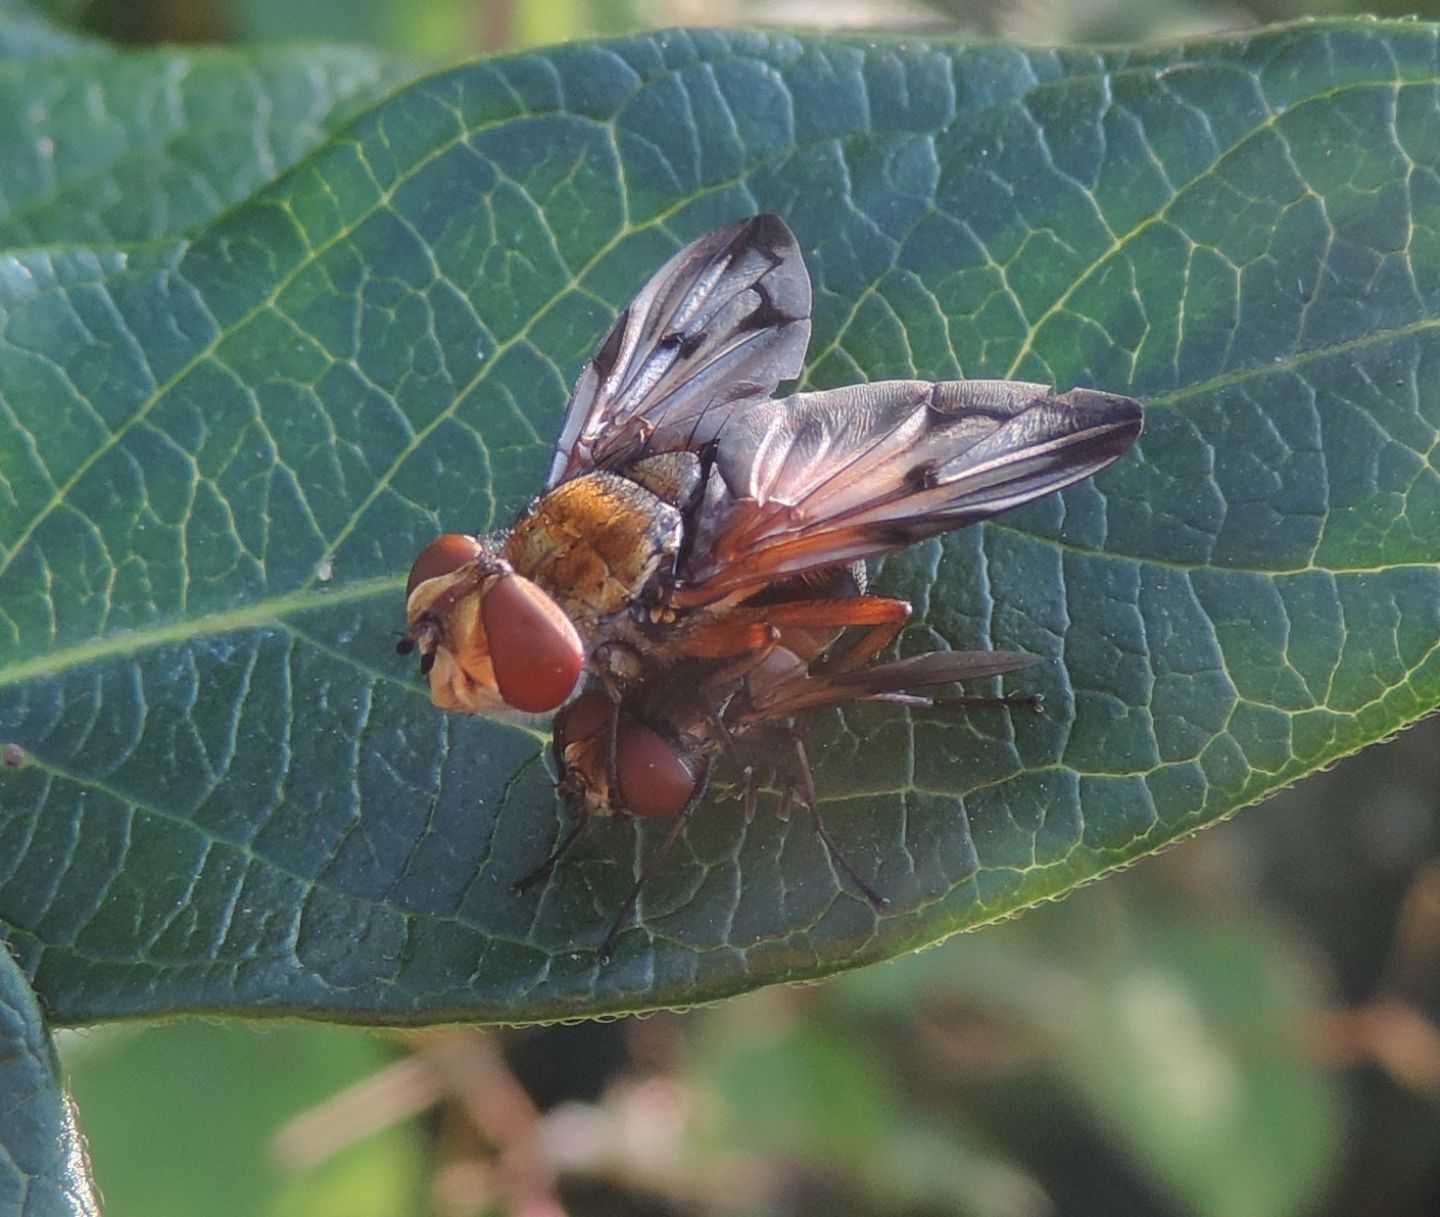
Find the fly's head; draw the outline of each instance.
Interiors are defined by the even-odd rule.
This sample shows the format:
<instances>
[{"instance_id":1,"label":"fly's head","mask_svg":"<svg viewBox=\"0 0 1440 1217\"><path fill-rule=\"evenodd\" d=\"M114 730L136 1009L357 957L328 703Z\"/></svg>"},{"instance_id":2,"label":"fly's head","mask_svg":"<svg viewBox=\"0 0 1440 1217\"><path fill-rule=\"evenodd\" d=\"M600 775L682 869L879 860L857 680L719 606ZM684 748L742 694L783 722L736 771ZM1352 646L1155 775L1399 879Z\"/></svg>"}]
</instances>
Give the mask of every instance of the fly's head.
<instances>
[{"instance_id":1,"label":"fly's head","mask_svg":"<svg viewBox=\"0 0 1440 1217\"><path fill-rule=\"evenodd\" d=\"M403 654L419 652L421 670L429 679L432 701L444 710L501 717L511 712L550 713L563 705L574 695L584 667L585 649L576 628L551 597L534 582L516 573L484 538L448 533L426 547L413 564L407 584L407 632L396 648Z\"/></svg>"},{"instance_id":2,"label":"fly's head","mask_svg":"<svg viewBox=\"0 0 1440 1217\"><path fill-rule=\"evenodd\" d=\"M670 818L686 810L702 792L706 771L705 758L673 737L639 721L599 690L592 687L567 706L554 722L554 750L562 791L586 813L601 816L621 815L642 818Z\"/></svg>"}]
</instances>

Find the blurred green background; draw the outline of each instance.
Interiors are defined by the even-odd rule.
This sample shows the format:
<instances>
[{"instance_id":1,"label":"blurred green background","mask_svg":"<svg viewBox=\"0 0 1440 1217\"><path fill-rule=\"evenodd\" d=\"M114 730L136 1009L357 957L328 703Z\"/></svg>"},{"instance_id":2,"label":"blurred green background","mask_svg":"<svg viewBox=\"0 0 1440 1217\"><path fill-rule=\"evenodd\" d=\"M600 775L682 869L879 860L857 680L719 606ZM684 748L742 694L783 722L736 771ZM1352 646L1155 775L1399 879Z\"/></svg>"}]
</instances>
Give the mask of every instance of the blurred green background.
<instances>
[{"instance_id":1,"label":"blurred green background","mask_svg":"<svg viewBox=\"0 0 1440 1217\"><path fill-rule=\"evenodd\" d=\"M1284 21L1298 17L1369 12L1379 15L1433 17L1440 13L1440 0L1376 0L1368 5L1348 0L1000 0L364 0L40 0L51 13L111 39L128 42L223 41L335 41L366 44L397 52L463 56L672 25L746 26L760 24L798 28L885 28L973 34L1028 42L1145 41Z\"/></svg>"},{"instance_id":2,"label":"blurred green background","mask_svg":"<svg viewBox=\"0 0 1440 1217\"><path fill-rule=\"evenodd\" d=\"M1279 1217L1283 1215L1431 1217L1440 1210L1440 734L1434 721L1128 873L1008 924L815 988L763 992L704 1011L609 1023L485 1033L456 1029L390 1035L316 1026L191 1022L64 1033L60 1041L109 1217L273 1214L348 1217L595 1214L913 1214ZM115 41L335 41L445 59L669 24L879 25L1038 42L1158 39L1347 9L1348 5L1110 0L774 0L47 0L52 16ZM1440 5L1386 2L1378 10L1436 15Z\"/></svg>"}]
</instances>

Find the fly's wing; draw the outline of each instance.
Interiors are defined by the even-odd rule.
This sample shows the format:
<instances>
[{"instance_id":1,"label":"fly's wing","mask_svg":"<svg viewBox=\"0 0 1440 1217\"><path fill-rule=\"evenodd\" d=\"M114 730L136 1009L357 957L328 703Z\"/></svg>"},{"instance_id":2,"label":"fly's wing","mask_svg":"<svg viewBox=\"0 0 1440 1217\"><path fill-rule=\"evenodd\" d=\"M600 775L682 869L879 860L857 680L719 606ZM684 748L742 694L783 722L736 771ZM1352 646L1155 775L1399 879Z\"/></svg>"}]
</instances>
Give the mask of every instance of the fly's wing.
<instances>
[{"instance_id":1,"label":"fly's wing","mask_svg":"<svg viewBox=\"0 0 1440 1217\"><path fill-rule=\"evenodd\" d=\"M1008 381L894 382L859 385L756 403L732 417L716 437L715 461L693 546L685 562L674 602L690 607L812 569L869 558L997 514L1092 475L1128 450L1142 430L1140 404L1127 397L1080 389L1054 396L1048 386Z\"/></svg>"},{"instance_id":2,"label":"fly's wing","mask_svg":"<svg viewBox=\"0 0 1440 1217\"><path fill-rule=\"evenodd\" d=\"M788 226L775 215L760 215L717 230L678 251L649 281L619 318L582 374L572 395L547 482L547 489L593 469L612 468L644 453L689 448L703 419L711 434L728 407L745 399L768 398L782 381L799 377L810 333L811 285L800 250Z\"/></svg>"}]
</instances>

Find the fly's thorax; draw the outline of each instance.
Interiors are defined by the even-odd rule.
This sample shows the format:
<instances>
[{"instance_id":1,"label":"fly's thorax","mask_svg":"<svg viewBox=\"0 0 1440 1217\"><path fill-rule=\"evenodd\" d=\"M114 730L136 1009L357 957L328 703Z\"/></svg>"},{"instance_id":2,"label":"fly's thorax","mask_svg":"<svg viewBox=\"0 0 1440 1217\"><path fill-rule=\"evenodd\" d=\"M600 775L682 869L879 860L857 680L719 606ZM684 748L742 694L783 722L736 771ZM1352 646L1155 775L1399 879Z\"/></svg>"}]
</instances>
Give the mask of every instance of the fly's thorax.
<instances>
[{"instance_id":1,"label":"fly's thorax","mask_svg":"<svg viewBox=\"0 0 1440 1217\"><path fill-rule=\"evenodd\" d=\"M702 484L701 461L695 452L677 451L651 455L634 462L624 468L624 477L642 486L664 502L676 507L682 514L688 513L698 500Z\"/></svg>"},{"instance_id":2,"label":"fly's thorax","mask_svg":"<svg viewBox=\"0 0 1440 1217\"><path fill-rule=\"evenodd\" d=\"M506 556L515 569L545 588L592 641L604 620L627 613L644 599L655 585L671 576L681 539L682 521L680 510L629 478L600 471L564 483L539 498L512 529L506 542Z\"/></svg>"}]
</instances>

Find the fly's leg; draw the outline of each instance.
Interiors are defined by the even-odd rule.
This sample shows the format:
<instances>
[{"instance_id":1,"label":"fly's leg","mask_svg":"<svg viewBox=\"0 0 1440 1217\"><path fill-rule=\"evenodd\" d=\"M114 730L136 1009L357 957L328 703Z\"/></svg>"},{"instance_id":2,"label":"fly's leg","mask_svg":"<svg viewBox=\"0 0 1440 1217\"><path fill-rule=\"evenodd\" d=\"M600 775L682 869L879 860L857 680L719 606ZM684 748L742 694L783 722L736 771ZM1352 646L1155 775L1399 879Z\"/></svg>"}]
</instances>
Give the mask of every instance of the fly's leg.
<instances>
[{"instance_id":1,"label":"fly's leg","mask_svg":"<svg viewBox=\"0 0 1440 1217\"><path fill-rule=\"evenodd\" d=\"M589 812L582 808L577 811L575 824L541 865L512 884L512 891L521 894L548 877L562 858L581 836L589 825L590 817Z\"/></svg>"},{"instance_id":2,"label":"fly's leg","mask_svg":"<svg viewBox=\"0 0 1440 1217\"><path fill-rule=\"evenodd\" d=\"M606 780L612 799L619 796L618 745L620 710L624 688L639 679L641 670L639 658L632 649L622 643L608 643L597 647L592 658L597 683L611 703L606 732Z\"/></svg>"},{"instance_id":3,"label":"fly's leg","mask_svg":"<svg viewBox=\"0 0 1440 1217\"><path fill-rule=\"evenodd\" d=\"M886 606L890 614L883 620L870 623L867 632L841 654L822 659L813 666L812 674L816 675L845 673L863 667L879 656L898 635L909 619L912 610L909 602L861 596L861 600Z\"/></svg>"},{"instance_id":4,"label":"fly's leg","mask_svg":"<svg viewBox=\"0 0 1440 1217\"><path fill-rule=\"evenodd\" d=\"M618 694L612 694L610 702L606 728L606 775L607 787L612 800L618 801L621 796L618 763L618 750L620 703Z\"/></svg>"},{"instance_id":5,"label":"fly's leg","mask_svg":"<svg viewBox=\"0 0 1440 1217\"><path fill-rule=\"evenodd\" d=\"M932 708L958 707L966 710L991 708L1012 710L1019 708L1029 709L1037 713L1044 713L1044 692L1033 692L990 696L984 695L927 696L925 700Z\"/></svg>"},{"instance_id":6,"label":"fly's leg","mask_svg":"<svg viewBox=\"0 0 1440 1217\"><path fill-rule=\"evenodd\" d=\"M876 912L882 912L890 901L865 881L837 844L824 824L820 812L812 772L802 737L797 730L793 737L801 793L809 811L815 832L833 861Z\"/></svg>"},{"instance_id":7,"label":"fly's leg","mask_svg":"<svg viewBox=\"0 0 1440 1217\"><path fill-rule=\"evenodd\" d=\"M738 659L726 666L717 669L706 678L705 685L709 687L719 687L742 680L764 664L781 641L781 632L772 625L767 624L757 629L748 627L746 633L747 641L755 641L759 644L741 653Z\"/></svg>"},{"instance_id":8,"label":"fly's leg","mask_svg":"<svg viewBox=\"0 0 1440 1217\"><path fill-rule=\"evenodd\" d=\"M639 876L622 906L615 916L597 953L598 962L603 966L610 962L616 941L636 911L641 892L674 846L700 803L700 798L696 797L675 817L675 821L665 838L646 861Z\"/></svg>"},{"instance_id":9,"label":"fly's leg","mask_svg":"<svg viewBox=\"0 0 1440 1217\"><path fill-rule=\"evenodd\" d=\"M752 767L746 767L743 773L744 789L742 814L747 825L753 822L758 810L759 784L758 778Z\"/></svg>"},{"instance_id":10,"label":"fly's leg","mask_svg":"<svg viewBox=\"0 0 1440 1217\"><path fill-rule=\"evenodd\" d=\"M779 631L769 627L760 647L704 674L693 691L693 705L710 729L712 742L717 742L740 776L740 781L726 793L743 792L745 823L753 822L760 783L754 765L746 761L726 716L727 707L736 696L744 697L744 683L774 652L780 640Z\"/></svg>"},{"instance_id":11,"label":"fly's leg","mask_svg":"<svg viewBox=\"0 0 1440 1217\"><path fill-rule=\"evenodd\" d=\"M888 899L876 891L859 873L825 826L820 810L812 771L803 739L804 724L789 726L784 732L794 752L795 768L794 780L782 782L775 811L776 818L787 823L797 799L804 803L810 815L814 830L836 867L873 908L880 911L888 906ZM760 786L759 778L753 766L743 765L741 769L746 822L754 819Z\"/></svg>"},{"instance_id":12,"label":"fly's leg","mask_svg":"<svg viewBox=\"0 0 1440 1217\"><path fill-rule=\"evenodd\" d=\"M743 814L746 825L753 822L757 806L758 790L758 780L754 766L744 761L734 736L721 713L703 687L699 694L702 711L728 757L740 776L740 785L743 790Z\"/></svg>"},{"instance_id":13,"label":"fly's leg","mask_svg":"<svg viewBox=\"0 0 1440 1217\"><path fill-rule=\"evenodd\" d=\"M769 640L778 632L779 645L785 645L785 630L838 632L851 627L866 628L866 634L842 655L819 666L827 671L841 672L865 665L887 647L908 620L912 611L908 602L879 597L859 596L840 599L798 601L738 609L714 621L702 623L689 632L680 644L684 654L701 659L719 659L743 655L776 644Z\"/></svg>"}]
</instances>

